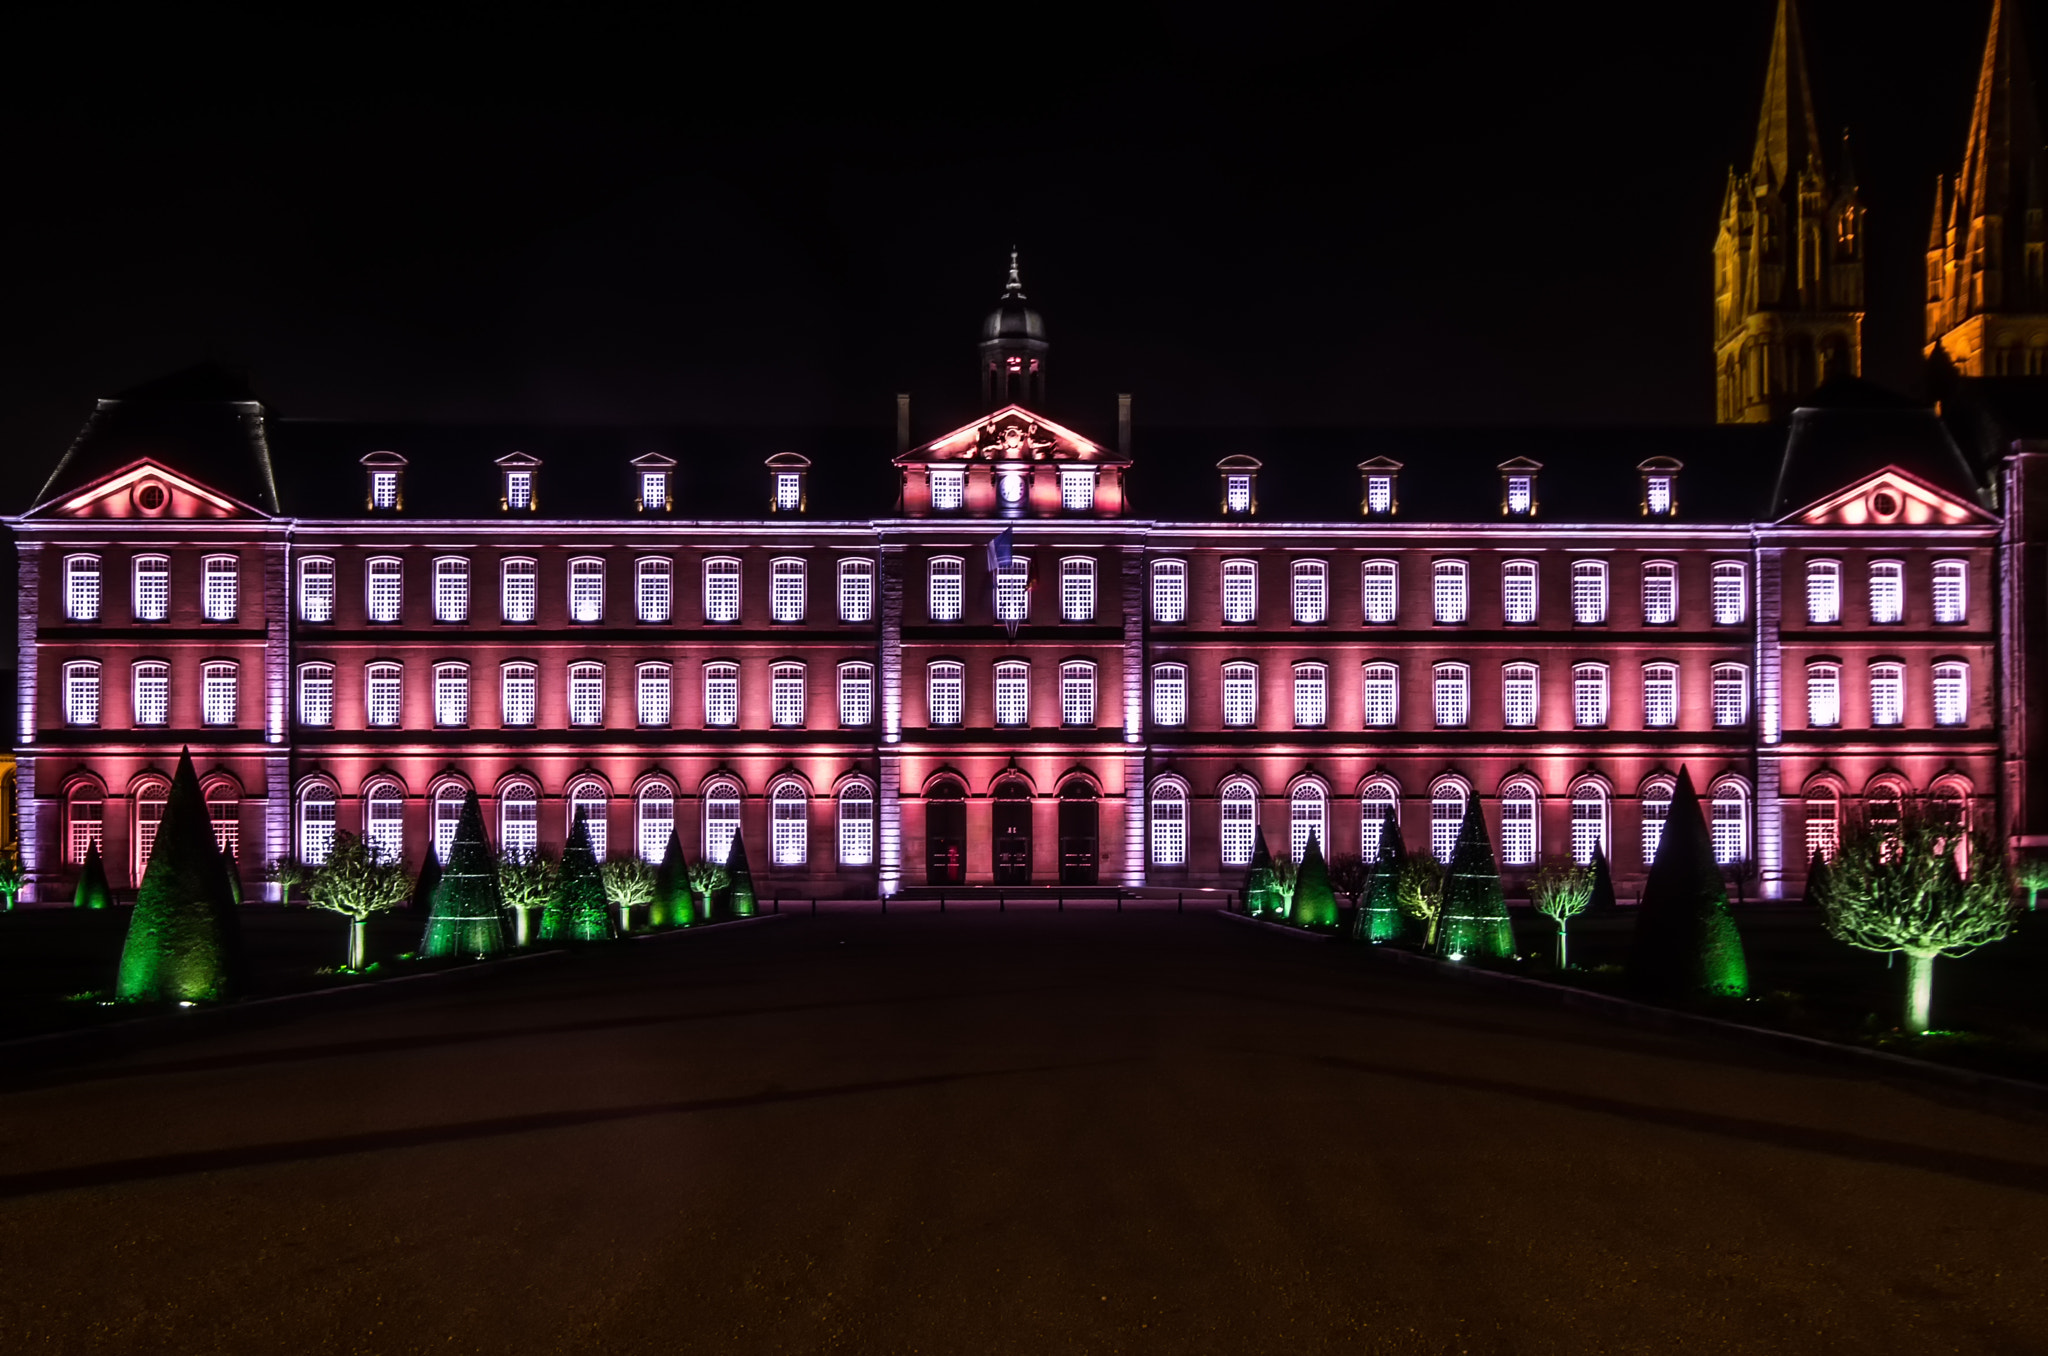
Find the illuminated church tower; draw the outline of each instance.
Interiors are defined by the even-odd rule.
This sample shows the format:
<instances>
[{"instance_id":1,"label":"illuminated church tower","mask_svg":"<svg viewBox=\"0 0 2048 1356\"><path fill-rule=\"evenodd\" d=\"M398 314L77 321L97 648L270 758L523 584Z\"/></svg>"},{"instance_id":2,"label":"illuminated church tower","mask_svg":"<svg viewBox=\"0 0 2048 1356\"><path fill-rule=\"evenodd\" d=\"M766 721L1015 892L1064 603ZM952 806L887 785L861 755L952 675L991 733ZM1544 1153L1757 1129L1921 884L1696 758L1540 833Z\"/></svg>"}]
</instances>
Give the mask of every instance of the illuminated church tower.
<instances>
[{"instance_id":1,"label":"illuminated church tower","mask_svg":"<svg viewBox=\"0 0 2048 1356\"><path fill-rule=\"evenodd\" d=\"M1744 423L1780 420L1830 375L1860 375L1864 287L1863 211L1845 136L1840 163L1832 180L1823 158L1794 0L1780 0L1752 160L1747 174L1730 169L1715 247L1715 339L1718 423Z\"/></svg>"},{"instance_id":2,"label":"illuminated church tower","mask_svg":"<svg viewBox=\"0 0 2048 1356\"><path fill-rule=\"evenodd\" d=\"M1027 304L1019 275L1017 251L1012 249L1006 290L997 308L985 320L979 349L982 373L982 397L985 408L992 409L1014 403L1038 409L1044 398L1045 361L1048 348L1042 317Z\"/></svg>"},{"instance_id":3,"label":"illuminated church tower","mask_svg":"<svg viewBox=\"0 0 2048 1356\"><path fill-rule=\"evenodd\" d=\"M1938 179L1927 256L1926 355L1941 347L1960 374L1967 377L2040 376L2048 373L2048 278L2044 276L2044 250L2048 250L2048 190L2040 124L2017 4L1994 0L1963 163L1953 185Z\"/></svg>"}]
</instances>

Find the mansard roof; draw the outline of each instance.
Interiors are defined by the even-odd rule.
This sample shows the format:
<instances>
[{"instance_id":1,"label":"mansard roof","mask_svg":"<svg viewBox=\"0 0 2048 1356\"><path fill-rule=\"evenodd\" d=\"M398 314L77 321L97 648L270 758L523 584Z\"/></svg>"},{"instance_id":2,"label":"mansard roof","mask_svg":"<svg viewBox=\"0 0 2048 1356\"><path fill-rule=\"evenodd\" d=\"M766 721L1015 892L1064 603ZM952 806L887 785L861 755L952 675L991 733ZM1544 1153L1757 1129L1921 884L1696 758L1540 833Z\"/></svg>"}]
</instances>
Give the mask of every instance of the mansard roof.
<instances>
[{"instance_id":1,"label":"mansard roof","mask_svg":"<svg viewBox=\"0 0 2048 1356\"><path fill-rule=\"evenodd\" d=\"M278 513L281 507L263 408L240 375L218 366L202 365L132 388L98 402L95 409L36 497L38 505L99 482L146 458L174 468L206 486L265 513Z\"/></svg>"}]
</instances>

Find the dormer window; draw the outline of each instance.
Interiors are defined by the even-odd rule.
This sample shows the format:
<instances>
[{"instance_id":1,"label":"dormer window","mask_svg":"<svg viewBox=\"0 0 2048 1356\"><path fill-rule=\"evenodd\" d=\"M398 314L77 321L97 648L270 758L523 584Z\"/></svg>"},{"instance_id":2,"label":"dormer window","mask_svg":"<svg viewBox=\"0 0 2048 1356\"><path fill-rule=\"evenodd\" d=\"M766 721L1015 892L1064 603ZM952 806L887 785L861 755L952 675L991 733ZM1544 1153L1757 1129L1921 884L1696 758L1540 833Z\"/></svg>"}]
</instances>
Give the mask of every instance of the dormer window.
<instances>
[{"instance_id":1,"label":"dormer window","mask_svg":"<svg viewBox=\"0 0 2048 1356\"><path fill-rule=\"evenodd\" d=\"M520 451L498 458L496 463L501 469L501 509L510 512L532 512L537 508L536 479L540 459Z\"/></svg>"},{"instance_id":2,"label":"dormer window","mask_svg":"<svg viewBox=\"0 0 2048 1356\"><path fill-rule=\"evenodd\" d=\"M1235 517L1248 517L1255 514L1257 505L1256 476L1261 467L1259 460L1248 456L1234 455L1222 459L1218 464L1218 471L1222 481L1222 504L1225 515Z\"/></svg>"},{"instance_id":3,"label":"dormer window","mask_svg":"<svg viewBox=\"0 0 2048 1356\"><path fill-rule=\"evenodd\" d=\"M794 472L778 472L775 477L775 509L780 512L796 511L800 506L802 500L801 475Z\"/></svg>"},{"instance_id":4,"label":"dormer window","mask_svg":"<svg viewBox=\"0 0 2048 1356\"><path fill-rule=\"evenodd\" d=\"M1682 465L1673 458L1659 457L1647 460L1638 466L1642 476L1642 512L1646 517L1667 518L1674 516L1676 508L1675 478Z\"/></svg>"},{"instance_id":5,"label":"dormer window","mask_svg":"<svg viewBox=\"0 0 2048 1356\"><path fill-rule=\"evenodd\" d=\"M1096 474L1092 468L1062 468L1059 473L1062 508L1069 511L1085 511L1093 509L1095 502Z\"/></svg>"},{"instance_id":6,"label":"dormer window","mask_svg":"<svg viewBox=\"0 0 2048 1356\"><path fill-rule=\"evenodd\" d=\"M965 472L964 467L931 467L929 474L932 508L936 511L956 511L964 506Z\"/></svg>"},{"instance_id":7,"label":"dormer window","mask_svg":"<svg viewBox=\"0 0 2048 1356\"><path fill-rule=\"evenodd\" d=\"M1507 512L1512 516L1527 516L1531 511L1533 499L1532 477L1524 475L1508 477L1506 498Z\"/></svg>"},{"instance_id":8,"label":"dormer window","mask_svg":"<svg viewBox=\"0 0 2048 1356\"><path fill-rule=\"evenodd\" d=\"M1536 485L1536 474L1541 468L1540 464L1525 458L1516 458L1500 465L1503 485L1502 510L1505 516L1512 518L1530 518L1535 516L1537 508Z\"/></svg>"},{"instance_id":9,"label":"dormer window","mask_svg":"<svg viewBox=\"0 0 2048 1356\"><path fill-rule=\"evenodd\" d=\"M1363 506L1366 516L1383 518L1395 516L1398 506L1396 479L1403 463L1386 458L1375 458L1362 463L1358 468L1362 476L1364 493Z\"/></svg>"},{"instance_id":10,"label":"dormer window","mask_svg":"<svg viewBox=\"0 0 2048 1356\"><path fill-rule=\"evenodd\" d=\"M371 473L370 507L376 510L394 510L398 504L398 472L394 470L378 470Z\"/></svg>"},{"instance_id":11,"label":"dormer window","mask_svg":"<svg viewBox=\"0 0 2048 1356\"><path fill-rule=\"evenodd\" d=\"M662 471L644 471L640 478L640 506L643 511L665 511L667 504L667 473Z\"/></svg>"},{"instance_id":12,"label":"dormer window","mask_svg":"<svg viewBox=\"0 0 2048 1356\"><path fill-rule=\"evenodd\" d=\"M361 459L368 475L367 507L373 512L397 512L403 508L402 472L406 462L402 456L388 451L372 452Z\"/></svg>"},{"instance_id":13,"label":"dormer window","mask_svg":"<svg viewBox=\"0 0 2048 1356\"><path fill-rule=\"evenodd\" d=\"M1252 500L1252 478L1248 475L1231 475L1226 478L1225 507L1227 512L1235 514L1249 514Z\"/></svg>"},{"instance_id":14,"label":"dormer window","mask_svg":"<svg viewBox=\"0 0 2048 1356\"><path fill-rule=\"evenodd\" d=\"M794 453L779 453L766 460L771 476L771 510L778 514L794 514L803 512L807 507L806 483L809 459Z\"/></svg>"},{"instance_id":15,"label":"dormer window","mask_svg":"<svg viewBox=\"0 0 2048 1356\"><path fill-rule=\"evenodd\" d=\"M505 505L507 509L517 511L530 511L533 504L533 478L531 470L510 470L505 473Z\"/></svg>"}]
</instances>

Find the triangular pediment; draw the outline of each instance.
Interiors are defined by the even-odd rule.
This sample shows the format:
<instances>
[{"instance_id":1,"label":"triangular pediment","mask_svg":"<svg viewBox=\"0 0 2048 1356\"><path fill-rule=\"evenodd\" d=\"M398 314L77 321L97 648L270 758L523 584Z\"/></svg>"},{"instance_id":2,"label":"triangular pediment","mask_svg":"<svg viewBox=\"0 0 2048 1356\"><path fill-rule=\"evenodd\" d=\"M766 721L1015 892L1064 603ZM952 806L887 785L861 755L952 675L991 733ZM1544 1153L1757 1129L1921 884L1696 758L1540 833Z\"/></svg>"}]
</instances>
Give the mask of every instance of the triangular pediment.
<instances>
[{"instance_id":1,"label":"triangular pediment","mask_svg":"<svg viewBox=\"0 0 2048 1356\"><path fill-rule=\"evenodd\" d=\"M1786 516L1780 522L1822 526L1871 526L1875 527L1996 523L1995 516L1973 503L1892 465Z\"/></svg>"},{"instance_id":2,"label":"triangular pediment","mask_svg":"<svg viewBox=\"0 0 2048 1356\"><path fill-rule=\"evenodd\" d=\"M1121 465L1129 460L1114 450L1019 405L1011 405L903 453L895 459L898 464L961 462L1045 461Z\"/></svg>"},{"instance_id":3,"label":"triangular pediment","mask_svg":"<svg viewBox=\"0 0 2048 1356\"><path fill-rule=\"evenodd\" d=\"M74 491L33 508L24 517L86 519L215 519L264 518L269 515L150 458L141 458Z\"/></svg>"}]
</instances>

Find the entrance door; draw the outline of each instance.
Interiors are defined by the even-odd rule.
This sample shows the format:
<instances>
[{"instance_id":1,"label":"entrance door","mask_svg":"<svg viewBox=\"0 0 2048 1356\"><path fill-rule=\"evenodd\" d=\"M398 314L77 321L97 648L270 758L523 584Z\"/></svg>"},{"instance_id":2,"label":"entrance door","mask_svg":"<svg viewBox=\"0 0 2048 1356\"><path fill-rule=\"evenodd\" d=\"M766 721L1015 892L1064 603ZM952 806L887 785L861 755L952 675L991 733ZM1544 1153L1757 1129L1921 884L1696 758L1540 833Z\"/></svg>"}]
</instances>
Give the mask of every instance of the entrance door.
<instances>
[{"instance_id":1,"label":"entrance door","mask_svg":"<svg viewBox=\"0 0 2048 1356\"><path fill-rule=\"evenodd\" d=\"M1098 833L1099 818L1097 801L1091 797L1083 798L1062 798L1059 807L1060 880L1063 885L1094 885L1097 880Z\"/></svg>"},{"instance_id":2,"label":"entrance door","mask_svg":"<svg viewBox=\"0 0 2048 1356\"><path fill-rule=\"evenodd\" d=\"M963 800L955 798L928 800L926 814L928 883L934 885L957 885L965 882L965 805Z\"/></svg>"},{"instance_id":3,"label":"entrance door","mask_svg":"<svg viewBox=\"0 0 2048 1356\"><path fill-rule=\"evenodd\" d=\"M998 789L993 806L994 881L1000 885L1024 885L1030 883L1032 868L1032 805L1027 792L1013 783Z\"/></svg>"}]
</instances>

